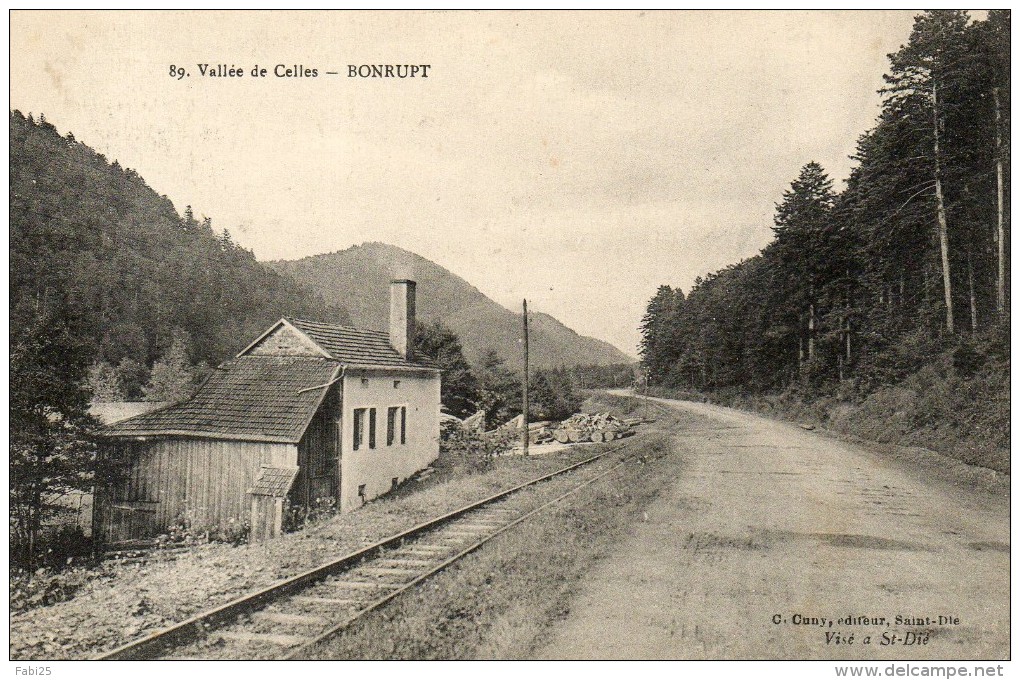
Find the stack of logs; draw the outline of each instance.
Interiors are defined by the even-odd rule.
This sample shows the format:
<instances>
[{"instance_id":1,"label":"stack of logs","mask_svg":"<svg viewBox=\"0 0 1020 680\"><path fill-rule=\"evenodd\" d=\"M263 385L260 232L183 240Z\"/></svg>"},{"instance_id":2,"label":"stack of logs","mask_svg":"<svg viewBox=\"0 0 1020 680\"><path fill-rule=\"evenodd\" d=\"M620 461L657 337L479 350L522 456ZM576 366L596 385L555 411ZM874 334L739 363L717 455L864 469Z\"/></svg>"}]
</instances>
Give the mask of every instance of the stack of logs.
<instances>
[{"instance_id":1,"label":"stack of logs","mask_svg":"<svg viewBox=\"0 0 1020 680\"><path fill-rule=\"evenodd\" d=\"M563 421L551 432L552 436L557 442L564 443L589 442L608 442L626 436L630 433L630 424L607 413L590 414L578 413Z\"/></svg>"},{"instance_id":2,"label":"stack of logs","mask_svg":"<svg viewBox=\"0 0 1020 680\"><path fill-rule=\"evenodd\" d=\"M530 444L540 444L556 441L561 443L606 442L633 434L632 428L647 421L640 418L626 419L619 419L607 413L590 414L578 413L559 423L553 423L549 421L529 422L528 427ZM518 438L524 419L518 416L499 427L497 431L515 432Z\"/></svg>"},{"instance_id":3,"label":"stack of logs","mask_svg":"<svg viewBox=\"0 0 1020 680\"><path fill-rule=\"evenodd\" d=\"M538 444L550 442L553 440L551 425L551 421L539 421L528 423L529 444ZM519 433L523 423L523 417L519 415L508 422L500 429L508 429L513 430Z\"/></svg>"}]
</instances>

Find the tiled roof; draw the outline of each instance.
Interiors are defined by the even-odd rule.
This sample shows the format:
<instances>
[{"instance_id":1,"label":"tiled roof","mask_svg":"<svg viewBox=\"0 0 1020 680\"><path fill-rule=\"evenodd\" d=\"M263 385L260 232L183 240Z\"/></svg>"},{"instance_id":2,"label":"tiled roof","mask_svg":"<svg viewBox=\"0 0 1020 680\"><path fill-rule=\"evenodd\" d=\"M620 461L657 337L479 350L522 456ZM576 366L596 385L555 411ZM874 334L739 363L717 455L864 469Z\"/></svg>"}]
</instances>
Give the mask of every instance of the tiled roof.
<instances>
[{"instance_id":1,"label":"tiled roof","mask_svg":"<svg viewBox=\"0 0 1020 680\"><path fill-rule=\"evenodd\" d=\"M414 362L408 362L391 346L388 333L347 327L305 320L288 318L285 319L339 362L348 365L395 366L409 367L436 368L435 364L427 357L416 357Z\"/></svg>"},{"instance_id":2,"label":"tiled roof","mask_svg":"<svg viewBox=\"0 0 1020 680\"><path fill-rule=\"evenodd\" d=\"M300 440L338 366L337 362L325 358L295 357L243 356L223 363L191 399L105 427L99 433L108 436L134 436L175 434L205 436L217 438L295 443Z\"/></svg>"},{"instance_id":3,"label":"tiled roof","mask_svg":"<svg viewBox=\"0 0 1020 680\"><path fill-rule=\"evenodd\" d=\"M263 466L249 493L255 495L270 496L278 498L286 497L299 471L299 467L281 467Z\"/></svg>"},{"instance_id":4,"label":"tiled roof","mask_svg":"<svg viewBox=\"0 0 1020 680\"><path fill-rule=\"evenodd\" d=\"M89 405L89 414L97 418L104 425L114 423L168 406L173 402L94 402Z\"/></svg>"}]
</instances>

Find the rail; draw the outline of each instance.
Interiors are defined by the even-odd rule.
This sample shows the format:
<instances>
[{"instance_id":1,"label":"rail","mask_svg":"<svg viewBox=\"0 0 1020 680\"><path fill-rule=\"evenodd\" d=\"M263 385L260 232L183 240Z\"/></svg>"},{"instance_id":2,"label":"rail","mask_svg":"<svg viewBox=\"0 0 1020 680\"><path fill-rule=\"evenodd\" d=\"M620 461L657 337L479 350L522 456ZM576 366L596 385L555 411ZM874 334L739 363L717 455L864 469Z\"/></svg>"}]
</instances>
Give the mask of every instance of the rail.
<instances>
[{"instance_id":1,"label":"rail","mask_svg":"<svg viewBox=\"0 0 1020 680\"><path fill-rule=\"evenodd\" d=\"M598 454L435 518L348 554L189 618L177 624L151 633L98 656L94 660L133 660L157 658L205 637L212 631L234 625L243 630L223 633L238 642L275 650L269 658L297 658L337 634L368 613L381 607L428 578L439 573L494 538L613 472L627 461L627 457L604 472L575 486L551 501L510 520L495 506L523 490L589 465L615 453L627 444L620 444ZM287 603L297 607L297 596L317 587L331 587L333 592L368 591L369 599L364 601L355 597L301 597L298 613L261 611L273 604ZM260 613L270 622L299 628L305 625L319 628L313 635L280 635L276 624L271 632L244 631ZM327 614L335 614L337 608L348 607L349 613L331 621L305 612L317 605L330 607ZM457 522L488 510L492 517L481 516L458 527ZM343 574L351 575L355 580L329 580ZM430 542L416 546L414 542L430 536ZM379 561L382 566L371 567L372 559ZM397 551L395 556L386 555L391 549ZM386 579L400 577L399 583Z\"/></svg>"}]
</instances>

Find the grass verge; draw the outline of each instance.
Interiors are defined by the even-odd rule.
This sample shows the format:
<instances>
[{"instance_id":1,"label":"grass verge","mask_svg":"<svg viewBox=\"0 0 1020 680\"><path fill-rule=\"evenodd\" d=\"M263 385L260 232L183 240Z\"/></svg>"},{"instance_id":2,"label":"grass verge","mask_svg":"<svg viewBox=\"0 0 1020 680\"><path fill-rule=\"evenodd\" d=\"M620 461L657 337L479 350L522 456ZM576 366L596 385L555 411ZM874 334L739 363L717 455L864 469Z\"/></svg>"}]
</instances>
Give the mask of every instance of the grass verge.
<instances>
[{"instance_id":1,"label":"grass verge","mask_svg":"<svg viewBox=\"0 0 1020 680\"><path fill-rule=\"evenodd\" d=\"M544 635L552 624L569 612L570 602L583 583L583 577L627 535L632 524L643 520L643 511L676 473L677 461L666 435L659 433L636 437L620 452L632 454L628 463L612 474L493 541L383 609L372 614L317 650L312 659L527 659L544 644Z\"/></svg>"},{"instance_id":2,"label":"grass verge","mask_svg":"<svg viewBox=\"0 0 1020 680\"><path fill-rule=\"evenodd\" d=\"M110 561L56 576L75 579L75 587L56 603L10 612L10 658L21 660L84 659L118 646L138 636L162 628L257 589L407 529L418 523L591 456L599 449L593 444L539 457L508 457L497 459L492 470L476 474L436 475L426 480L405 485L395 493L377 499L356 512L336 516L264 544L234 546L223 544L198 545L183 553L170 555L155 551L147 561L131 564Z\"/></svg>"}]
</instances>

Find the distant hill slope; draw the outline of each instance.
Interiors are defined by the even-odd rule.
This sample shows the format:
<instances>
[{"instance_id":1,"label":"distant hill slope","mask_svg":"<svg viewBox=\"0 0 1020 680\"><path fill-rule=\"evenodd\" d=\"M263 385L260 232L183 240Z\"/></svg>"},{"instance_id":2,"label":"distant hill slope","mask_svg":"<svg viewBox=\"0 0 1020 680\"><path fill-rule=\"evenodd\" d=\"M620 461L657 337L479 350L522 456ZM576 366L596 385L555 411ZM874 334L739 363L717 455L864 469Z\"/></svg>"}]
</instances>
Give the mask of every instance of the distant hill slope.
<instances>
[{"instance_id":1,"label":"distant hill slope","mask_svg":"<svg viewBox=\"0 0 1020 680\"><path fill-rule=\"evenodd\" d=\"M327 302L289 278L258 263L251 252L233 243L228 233L214 231L210 220L197 221L188 210L182 219L169 199L154 192L136 172L111 162L69 134L63 138L52 124L10 111L10 307L12 344L17 345L25 332L60 308L73 318L69 326L93 358L115 363L127 357L148 365L165 351L176 334L188 337L190 360L216 364L241 349L272 322L285 315L350 321L345 310L334 303L333 296Z\"/></svg>"},{"instance_id":2,"label":"distant hill slope","mask_svg":"<svg viewBox=\"0 0 1020 680\"><path fill-rule=\"evenodd\" d=\"M520 364L521 317L490 299L463 279L425 258L397 247L380 243L366 243L343 251L308 257L294 261L275 261L267 264L328 298L332 296L349 311L355 324L363 327L384 330L388 328L388 298L385 293L392 278L413 278L418 284L418 317L425 320L439 320L460 336L468 360L475 362L486 348L493 348L514 367ZM550 367L592 364L630 363L634 360L609 343L579 335L548 314L530 314L530 359L535 366Z\"/></svg>"}]
</instances>

